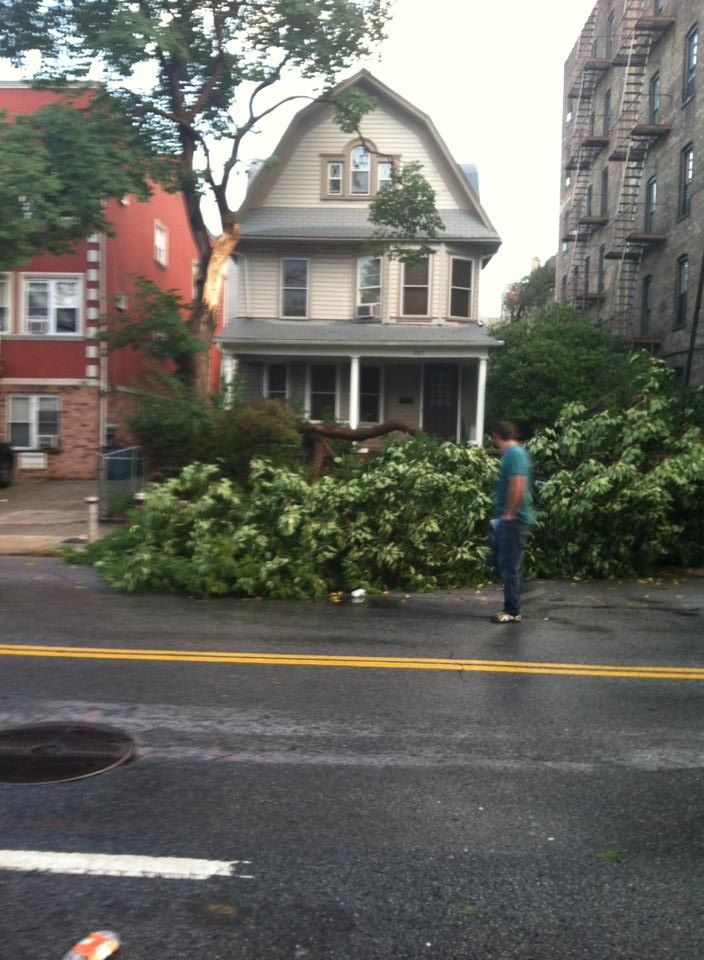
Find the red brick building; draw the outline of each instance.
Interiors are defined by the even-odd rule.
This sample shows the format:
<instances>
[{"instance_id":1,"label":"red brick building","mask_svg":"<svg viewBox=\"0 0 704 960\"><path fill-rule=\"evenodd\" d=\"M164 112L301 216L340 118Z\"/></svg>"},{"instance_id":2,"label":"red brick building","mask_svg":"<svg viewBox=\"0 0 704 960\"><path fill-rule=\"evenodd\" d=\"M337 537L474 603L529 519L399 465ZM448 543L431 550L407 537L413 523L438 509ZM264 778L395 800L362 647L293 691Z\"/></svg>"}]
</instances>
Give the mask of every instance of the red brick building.
<instances>
[{"instance_id":1,"label":"red brick building","mask_svg":"<svg viewBox=\"0 0 704 960\"><path fill-rule=\"evenodd\" d=\"M0 439L9 439L17 451L19 470L56 478L91 478L96 476L100 449L113 440L129 442L120 413L130 401L132 384L140 371L140 357L128 350L109 353L98 336L107 316L129 308L137 276L146 277L164 289L175 290L186 303L191 301L197 256L181 195L166 193L157 187L148 203L141 203L129 196L107 202L107 216L115 235L96 234L86 238L72 253L62 255L40 254L19 268L0 273ZM0 108L12 115L31 112L55 98L53 94L18 84L0 84ZM214 386L219 380L218 354L211 363Z\"/></svg>"}]
</instances>

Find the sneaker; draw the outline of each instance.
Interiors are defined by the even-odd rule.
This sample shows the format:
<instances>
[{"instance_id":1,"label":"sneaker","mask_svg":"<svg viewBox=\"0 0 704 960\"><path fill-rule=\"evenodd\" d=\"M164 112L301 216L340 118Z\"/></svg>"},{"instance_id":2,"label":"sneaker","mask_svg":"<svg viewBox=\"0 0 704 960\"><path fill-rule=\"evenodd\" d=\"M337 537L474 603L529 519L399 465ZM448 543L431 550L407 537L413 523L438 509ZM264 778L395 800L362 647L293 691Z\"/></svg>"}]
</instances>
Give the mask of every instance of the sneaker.
<instances>
[{"instance_id":1,"label":"sneaker","mask_svg":"<svg viewBox=\"0 0 704 960\"><path fill-rule=\"evenodd\" d=\"M492 622L500 624L520 622L522 618L520 614L516 615L512 615L508 613L504 612L500 612L492 618Z\"/></svg>"}]
</instances>

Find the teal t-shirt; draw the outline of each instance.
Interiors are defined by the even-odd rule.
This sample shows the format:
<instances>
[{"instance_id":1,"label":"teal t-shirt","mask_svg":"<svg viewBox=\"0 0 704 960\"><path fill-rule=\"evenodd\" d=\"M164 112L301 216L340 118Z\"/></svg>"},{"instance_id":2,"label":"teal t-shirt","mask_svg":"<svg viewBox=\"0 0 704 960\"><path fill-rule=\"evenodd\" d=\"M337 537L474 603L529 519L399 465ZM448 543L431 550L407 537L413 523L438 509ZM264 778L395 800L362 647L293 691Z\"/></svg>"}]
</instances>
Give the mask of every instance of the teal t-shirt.
<instances>
[{"instance_id":1,"label":"teal t-shirt","mask_svg":"<svg viewBox=\"0 0 704 960\"><path fill-rule=\"evenodd\" d=\"M500 517L505 509L510 477L518 475L527 477L525 496L517 512L517 520L528 525L534 523L535 518L533 510L532 489L533 483L531 459L525 448L517 444L506 447L501 458L500 474L495 486L495 517Z\"/></svg>"}]
</instances>

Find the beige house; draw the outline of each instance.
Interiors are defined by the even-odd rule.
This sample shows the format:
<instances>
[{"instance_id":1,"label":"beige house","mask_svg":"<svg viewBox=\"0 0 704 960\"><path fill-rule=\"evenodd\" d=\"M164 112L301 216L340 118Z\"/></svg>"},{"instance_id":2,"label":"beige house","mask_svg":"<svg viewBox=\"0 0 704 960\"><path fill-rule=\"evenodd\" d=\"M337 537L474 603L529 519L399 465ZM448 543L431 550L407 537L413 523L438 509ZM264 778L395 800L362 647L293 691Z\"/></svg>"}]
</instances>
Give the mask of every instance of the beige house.
<instances>
[{"instance_id":1,"label":"beige house","mask_svg":"<svg viewBox=\"0 0 704 960\"><path fill-rule=\"evenodd\" d=\"M253 177L240 213L242 235L236 256L237 294L220 341L227 369L243 381L246 399L267 397L286 400L313 421L334 418L353 427L399 418L443 438L481 442L484 431L484 396L488 351L498 345L478 323L479 274L501 243L479 201L475 169L455 161L428 117L364 70L338 86L336 93L357 86L377 99L377 108L361 121L363 140L340 131L329 103L313 102L296 115L275 152L276 162L262 165ZM369 254L369 202L376 192L389 188L392 165L418 161L435 191L437 208L445 226L431 256L416 266Z\"/></svg>"}]
</instances>

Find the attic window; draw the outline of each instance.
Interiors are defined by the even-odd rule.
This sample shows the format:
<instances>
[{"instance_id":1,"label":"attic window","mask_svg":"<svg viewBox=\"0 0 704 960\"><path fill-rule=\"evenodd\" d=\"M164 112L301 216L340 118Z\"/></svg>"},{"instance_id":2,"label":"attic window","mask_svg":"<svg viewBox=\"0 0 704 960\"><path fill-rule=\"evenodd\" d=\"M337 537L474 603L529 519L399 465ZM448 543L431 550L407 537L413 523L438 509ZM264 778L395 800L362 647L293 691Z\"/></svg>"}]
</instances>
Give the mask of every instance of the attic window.
<instances>
[{"instance_id":1,"label":"attic window","mask_svg":"<svg viewBox=\"0 0 704 960\"><path fill-rule=\"evenodd\" d=\"M369 195L370 191L371 156L367 149L361 145L352 150L351 157L351 184L350 191L352 195Z\"/></svg>"},{"instance_id":2,"label":"attic window","mask_svg":"<svg viewBox=\"0 0 704 960\"><path fill-rule=\"evenodd\" d=\"M340 161L333 161L327 163L327 194L330 196L338 196L342 194L344 164Z\"/></svg>"}]
</instances>

